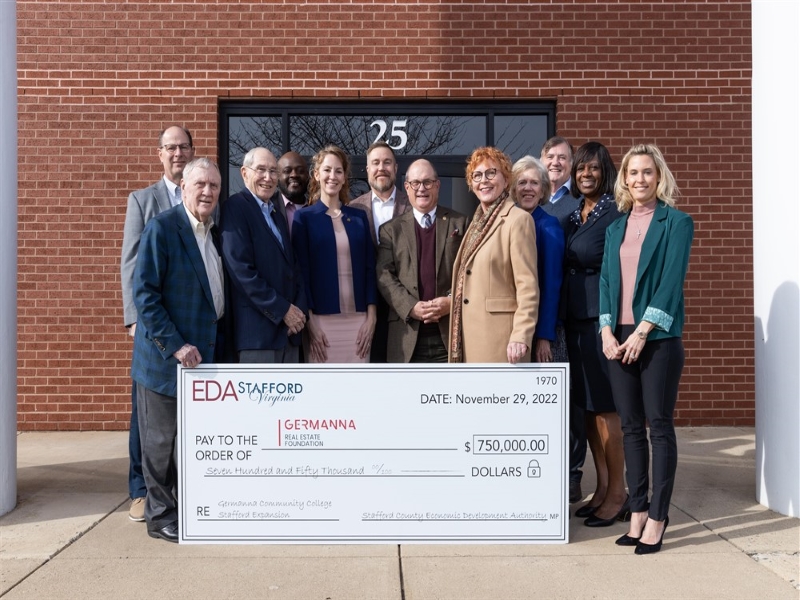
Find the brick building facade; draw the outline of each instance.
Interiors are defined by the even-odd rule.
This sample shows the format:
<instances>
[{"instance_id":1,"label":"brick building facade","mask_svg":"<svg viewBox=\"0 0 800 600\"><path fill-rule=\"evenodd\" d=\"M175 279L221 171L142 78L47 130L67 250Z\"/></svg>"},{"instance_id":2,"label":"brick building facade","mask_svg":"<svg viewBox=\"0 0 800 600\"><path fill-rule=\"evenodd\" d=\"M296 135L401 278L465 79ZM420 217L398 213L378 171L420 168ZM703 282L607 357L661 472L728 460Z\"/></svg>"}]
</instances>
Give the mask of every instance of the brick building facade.
<instances>
[{"instance_id":1,"label":"brick building facade","mask_svg":"<svg viewBox=\"0 0 800 600\"><path fill-rule=\"evenodd\" d=\"M687 285L686 364L676 416L680 425L753 425L755 412L754 361L751 135L751 2L429 1L284 1L130 2L17 1L19 101L18 424L20 430L79 430L128 428L131 342L122 326L119 259L127 194L161 177L155 149L157 132L168 123L185 123L193 132L198 156L219 156L219 103L230 100L375 102L548 100L556 103L556 132L578 145L592 139L605 143L617 163L633 142L654 141L661 147L683 193L679 206L695 218L696 232Z\"/></svg>"}]
</instances>

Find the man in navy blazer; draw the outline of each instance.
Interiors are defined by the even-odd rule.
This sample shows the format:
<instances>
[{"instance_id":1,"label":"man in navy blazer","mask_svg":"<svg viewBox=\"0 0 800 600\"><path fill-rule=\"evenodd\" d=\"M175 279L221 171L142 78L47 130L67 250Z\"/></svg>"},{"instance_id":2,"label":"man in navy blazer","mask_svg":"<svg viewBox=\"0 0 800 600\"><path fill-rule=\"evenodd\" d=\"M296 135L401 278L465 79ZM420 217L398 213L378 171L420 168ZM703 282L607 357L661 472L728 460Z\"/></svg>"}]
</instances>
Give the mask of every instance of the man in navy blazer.
<instances>
[{"instance_id":1,"label":"man in navy blazer","mask_svg":"<svg viewBox=\"0 0 800 600\"><path fill-rule=\"evenodd\" d=\"M181 203L180 184L185 166L195 156L191 133L184 126L172 125L161 131L158 138L157 155L163 167L163 176L155 183L146 188L134 191L129 195L125 217L121 259L121 280L124 316L124 324L132 338L135 334L137 314L133 298L133 278L141 235L147 222L155 216ZM131 500L129 518L133 521L144 521L144 506L146 488L142 472L140 436L139 432L135 382L133 383L131 396L132 404L129 437L129 493Z\"/></svg>"},{"instance_id":2,"label":"man in navy blazer","mask_svg":"<svg viewBox=\"0 0 800 600\"><path fill-rule=\"evenodd\" d=\"M293 251L285 218L276 210L273 201L278 179L278 165L274 156L268 149L256 147L250 150L244 157L241 172L246 188L223 202L220 227L223 243L223 259L231 281L231 306L234 323L234 345L241 363L299 363L300 333L305 325L307 309L306 296L298 262Z\"/></svg>"},{"instance_id":3,"label":"man in navy blazer","mask_svg":"<svg viewBox=\"0 0 800 600\"><path fill-rule=\"evenodd\" d=\"M142 442L143 472L148 492L145 504L145 517L149 536L172 542L178 542L177 477L174 453L177 428L177 364L191 369L202 362L213 363L223 350L218 342L219 326L225 312L224 274L212 215L218 203L221 181L219 170L211 160L202 158L190 162L185 168L181 184L182 204L162 213L150 220L142 233L133 280L133 297L138 315L131 374L137 385L138 418Z\"/></svg>"}]
</instances>

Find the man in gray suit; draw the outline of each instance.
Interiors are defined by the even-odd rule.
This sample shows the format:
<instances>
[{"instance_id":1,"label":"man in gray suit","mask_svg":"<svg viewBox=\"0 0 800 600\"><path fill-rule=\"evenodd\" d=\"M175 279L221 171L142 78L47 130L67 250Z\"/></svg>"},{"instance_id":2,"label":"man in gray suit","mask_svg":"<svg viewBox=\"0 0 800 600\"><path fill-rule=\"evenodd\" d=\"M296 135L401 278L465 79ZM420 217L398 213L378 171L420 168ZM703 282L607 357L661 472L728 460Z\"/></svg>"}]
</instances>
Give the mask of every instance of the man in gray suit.
<instances>
[{"instance_id":1,"label":"man in gray suit","mask_svg":"<svg viewBox=\"0 0 800 600\"><path fill-rule=\"evenodd\" d=\"M447 362L452 268L468 222L467 217L447 208L438 206L440 182L433 166L428 160L420 159L411 164L406 175L405 188L413 209L380 226L377 263L378 287L389 306L387 356L389 363L422 362Z\"/></svg>"},{"instance_id":2,"label":"man in gray suit","mask_svg":"<svg viewBox=\"0 0 800 600\"><path fill-rule=\"evenodd\" d=\"M155 216L181 203L180 185L184 168L194 157L192 137L188 129L174 125L166 128L159 134L157 154L162 165L164 174L157 182L146 188L132 192L128 197L121 257L121 279L124 315L124 325L128 328L131 338L135 336L137 313L133 298L133 278L141 236L147 222ZM129 437L129 494L132 500L128 518L141 523L145 520L144 513L146 490L142 469L142 456L137 413L136 386L132 385L132 410Z\"/></svg>"},{"instance_id":3,"label":"man in gray suit","mask_svg":"<svg viewBox=\"0 0 800 600\"><path fill-rule=\"evenodd\" d=\"M410 206L406 193L395 186L398 167L394 151L386 142L378 141L369 146L366 153L367 163L366 167L370 191L354 199L350 204L366 211L374 244L378 245L378 232L381 225L409 210ZM377 305L377 321L370 356L370 363L387 363L388 307L383 298L379 295Z\"/></svg>"}]
</instances>

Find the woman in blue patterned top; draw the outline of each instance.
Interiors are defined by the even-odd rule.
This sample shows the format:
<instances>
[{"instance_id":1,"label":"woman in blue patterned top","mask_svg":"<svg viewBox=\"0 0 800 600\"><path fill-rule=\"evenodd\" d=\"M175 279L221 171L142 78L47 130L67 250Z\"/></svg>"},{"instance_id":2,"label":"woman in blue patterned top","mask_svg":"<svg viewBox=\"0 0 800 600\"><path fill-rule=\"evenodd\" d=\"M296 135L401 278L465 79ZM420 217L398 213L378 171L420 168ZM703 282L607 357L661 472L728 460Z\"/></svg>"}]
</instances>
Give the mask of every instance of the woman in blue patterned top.
<instances>
[{"instance_id":1,"label":"woman in blue patterned top","mask_svg":"<svg viewBox=\"0 0 800 600\"><path fill-rule=\"evenodd\" d=\"M611 526L617 519L624 520L629 513L624 478L624 458L620 420L616 410L609 379L608 362L604 356L599 330L599 283L606 230L620 215L614 202L613 189L617 171L605 146L597 142L587 142L576 151L572 169L573 195L580 196L580 207L572 214L566 227L565 274L562 290L562 303L571 375L571 401L585 411L586 437L594 460L597 476L596 489L590 501L575 512L576 516L585 518L584 524L591 527Z\"/></svg>"}]
</instances>

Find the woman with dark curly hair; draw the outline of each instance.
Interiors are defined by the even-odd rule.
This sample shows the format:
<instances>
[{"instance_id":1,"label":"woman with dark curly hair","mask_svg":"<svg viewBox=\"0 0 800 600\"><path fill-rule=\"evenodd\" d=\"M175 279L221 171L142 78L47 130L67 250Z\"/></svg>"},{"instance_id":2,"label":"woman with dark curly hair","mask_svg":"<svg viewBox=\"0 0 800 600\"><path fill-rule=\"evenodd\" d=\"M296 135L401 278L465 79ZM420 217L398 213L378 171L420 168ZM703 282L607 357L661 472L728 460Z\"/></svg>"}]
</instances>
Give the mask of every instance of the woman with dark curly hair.
<instances>
[{"instance_id":1,"label":"woman with dark curly hair","mask_svg":"<svg viewBox=\"0 0 800 600\"><path fill-rule=\"evenodd\" d=\"M531 361L532 342L536 324L539 298L535 226L530 214L515 206L509 195L512 166L509 157L495 147L480 147L469 156L466 172L467 183L480 202L462 242L453 267L449 362L492 363L507 362L512 364Z\"/></svg>"}]
</instances>

